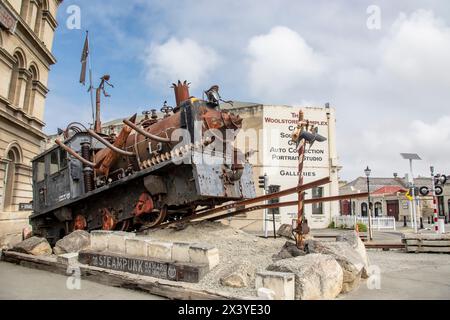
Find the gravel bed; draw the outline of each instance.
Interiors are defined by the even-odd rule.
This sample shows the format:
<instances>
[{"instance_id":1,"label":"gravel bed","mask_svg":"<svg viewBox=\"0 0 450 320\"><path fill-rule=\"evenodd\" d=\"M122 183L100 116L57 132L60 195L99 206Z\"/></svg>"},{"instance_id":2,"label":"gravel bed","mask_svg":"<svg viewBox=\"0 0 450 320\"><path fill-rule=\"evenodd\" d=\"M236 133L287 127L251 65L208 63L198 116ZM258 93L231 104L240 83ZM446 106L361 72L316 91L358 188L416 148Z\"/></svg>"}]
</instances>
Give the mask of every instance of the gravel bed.
<instances>
[{"instance_id":1,"label":"gravel bed","mask_svg":"<svg viewBox=\"0 0 450 320\"><path fill-rule=\"evenodd\" d=\"M196 242L207 243L215 246L219 249L220 263L213 269L198 283L193 285L199 289L221 291L239 297L243 297L256 296L254 279L252 279L247 288L233 288L220 285L220 278L229 274L234 270L236 265L245 261L256 267L256 271L264 271L268 265L272 263L272 255L277 254L288 239L280 238L275 239L271 238L265 239L230 227L218 222L198 222L200 223L191 224L182 230L175 230L174 228L151 230L147 231L147 236L153 239L172 241Z\"/></svg>"}]
</instances>

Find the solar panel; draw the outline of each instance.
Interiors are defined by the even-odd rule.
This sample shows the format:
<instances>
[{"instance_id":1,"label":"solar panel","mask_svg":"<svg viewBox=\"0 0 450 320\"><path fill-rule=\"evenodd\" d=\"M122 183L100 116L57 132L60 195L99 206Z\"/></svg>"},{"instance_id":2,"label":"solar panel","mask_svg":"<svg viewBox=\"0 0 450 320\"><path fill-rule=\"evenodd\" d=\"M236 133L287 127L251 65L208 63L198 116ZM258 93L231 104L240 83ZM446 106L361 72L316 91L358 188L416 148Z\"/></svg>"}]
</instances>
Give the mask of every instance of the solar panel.
<instances>
[{"instance_id":1,"label":"solar panel","mask_svg":"<svg viewBox=\"0 0 450 320\"><path fill-rule=\"evenodd\" d=\"M419 156L418 154L412 153L400 153L400 154L404 159L413 160L422 160Z\"/></svg>"}]
</instances>

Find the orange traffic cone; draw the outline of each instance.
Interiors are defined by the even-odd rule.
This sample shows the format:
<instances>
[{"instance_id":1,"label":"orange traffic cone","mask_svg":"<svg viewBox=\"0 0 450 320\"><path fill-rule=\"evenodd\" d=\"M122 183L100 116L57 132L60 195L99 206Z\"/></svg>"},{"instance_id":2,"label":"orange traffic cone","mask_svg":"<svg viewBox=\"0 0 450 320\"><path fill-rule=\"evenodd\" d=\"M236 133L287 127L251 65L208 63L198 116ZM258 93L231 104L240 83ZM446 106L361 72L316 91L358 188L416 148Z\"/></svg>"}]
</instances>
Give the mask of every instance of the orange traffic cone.
<instances>
[{"instance_id":1,"label":"orange traffic cone","mask_svg":"<svg viewBox=\"0 0 450 320\"><path fill-rule=\"evenodd\" d=\"M355 230L359 235L359 229L358 224L355 224Z\"/></svg>"}]
</instances>

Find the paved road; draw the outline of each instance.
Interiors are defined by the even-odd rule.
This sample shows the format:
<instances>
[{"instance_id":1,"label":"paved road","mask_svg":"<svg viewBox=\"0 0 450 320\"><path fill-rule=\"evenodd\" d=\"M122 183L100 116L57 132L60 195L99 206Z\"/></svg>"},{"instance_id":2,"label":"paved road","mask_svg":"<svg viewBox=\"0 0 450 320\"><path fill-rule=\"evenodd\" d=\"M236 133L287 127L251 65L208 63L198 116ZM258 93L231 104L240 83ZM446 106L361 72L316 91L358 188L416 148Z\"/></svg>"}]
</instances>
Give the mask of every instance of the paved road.
<instances>
[{"instance_id":1,"label":"paved road","mask_svg":"<svg viewBox=\"0 0 450 320\"><path fill-rule=\"evenodd\" d=\"M450 300L450 255L446 254L436 254L422 253L418 254L393 251L368 250L368 254L371 265L378 266L380 271L380 276L379 289L369 289L365 281L360 285L359 289L349 293L341 298L347 300L361 300L384 299L390 300L403 299L411 300L416 299L441 299ZM373 285L375 281L369 282Z\"/></svg>"},{"instance_id":2,"label":"paved road","mask_svg":"<svg viewBox=\"0 0 450 320\"><path fill-rule=\"evenodd\" d=\"M0 261L0 299L75 299L96 300L100 299L123 300L159 300L164 298L140 292L119 288L111 287L85 280L81 280L81 290L69 290L66 285L67 277L65 276L44 271L27 268L13 264Z\"/></svg>"}]
</instances>

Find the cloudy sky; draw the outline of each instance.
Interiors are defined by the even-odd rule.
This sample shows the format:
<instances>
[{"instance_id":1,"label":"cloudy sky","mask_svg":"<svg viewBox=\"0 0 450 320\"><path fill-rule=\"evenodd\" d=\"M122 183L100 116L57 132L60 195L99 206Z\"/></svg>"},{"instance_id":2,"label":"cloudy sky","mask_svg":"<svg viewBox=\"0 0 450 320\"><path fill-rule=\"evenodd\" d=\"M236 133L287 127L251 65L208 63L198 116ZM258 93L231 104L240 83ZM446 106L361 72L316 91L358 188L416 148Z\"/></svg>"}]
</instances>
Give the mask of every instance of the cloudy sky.
<instances>
[{"instance_id":1,"label":"cloudy sky","mask_svg":"<svg viewBox=\"0 0 450 320\"><path fill-rule=\"evenodd\" d=\"M57 127L64 127L71 121L91 122L91 109L86 88L79 85L80 57L86 28L90 31L94 80L108 72L115 87L108 90L111 96L103 107L103 120L109 120L160 107L164 100L173 101L170 84L177 79L188 79L192 84L191 94L198 96L212 84L220 84L222 96L227 99L273 104L322 106L327 101L337 110L337 147L342 169L340 178L349 180L361 175L366 165L370 166L374 176L392 176L393 171L402 175L408 171L408 163L400 157L399 152L416 152L424 159L414 164L416 175L428 176L431 163L438 172L450 174L450 4L447 0L435 1L320 1L193 0L189 1L149 0L70 1L65 0L58 13L59 27L55 36L53 52L59 62L52 67L46 110L47 133L54 133ZM72 15L73 5L80 7L81 29L71 29Z\"/></svg>"}]
</instances>

